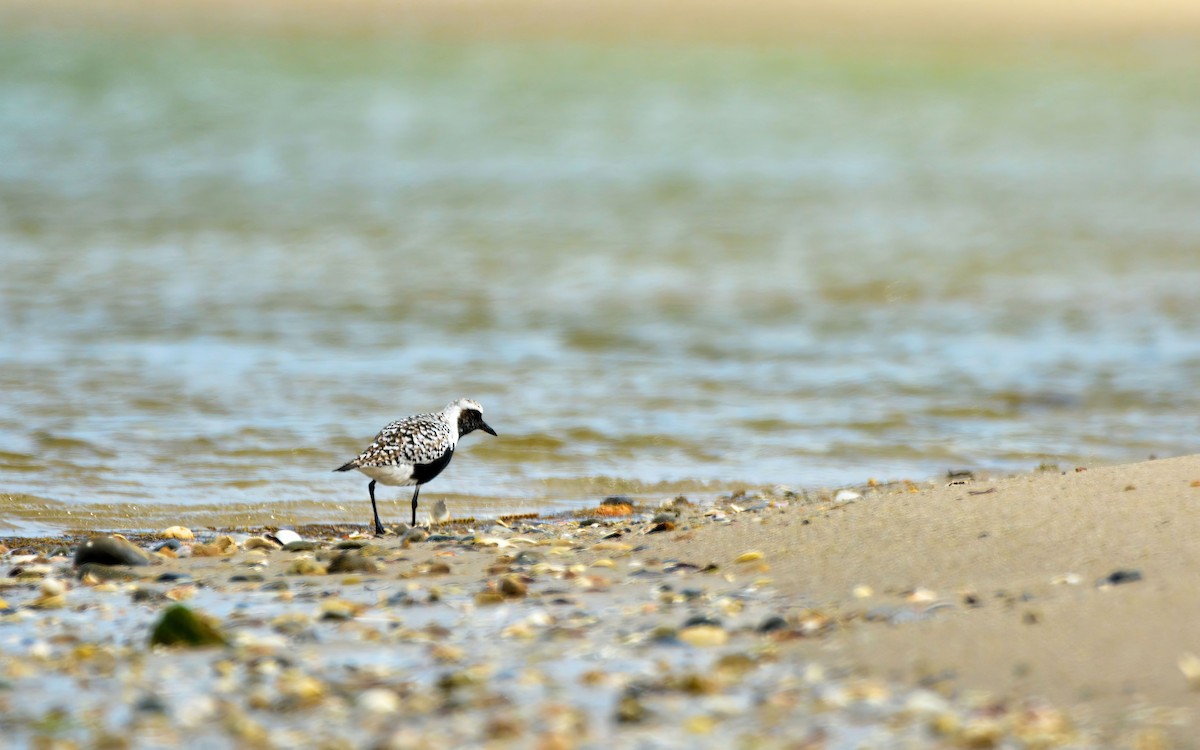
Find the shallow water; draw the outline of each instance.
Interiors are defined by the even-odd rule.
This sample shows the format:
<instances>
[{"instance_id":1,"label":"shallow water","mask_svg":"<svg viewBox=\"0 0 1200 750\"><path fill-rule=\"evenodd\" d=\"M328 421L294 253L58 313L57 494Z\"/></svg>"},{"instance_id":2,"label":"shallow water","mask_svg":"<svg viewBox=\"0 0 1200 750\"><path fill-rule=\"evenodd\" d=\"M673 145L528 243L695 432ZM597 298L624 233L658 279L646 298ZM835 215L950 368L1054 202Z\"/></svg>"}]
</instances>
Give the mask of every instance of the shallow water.
<instances>
[{"instance_id":1,"label":"shallow water","mask_svg":"<svg viewBox=\"0 0 1200 750\"><path fill-rule=\"evenodd\" d=\"M480 399L500 437L469 436L454 464L422 497L449 497L454 515L562 509L612 494L712 493L749 483L817 487L878 479L931 477L952 468L1029 469L1041 463L1114 462L1200 451L1200 293L1200 98L1194 97L1200 50L1190 43L1060 48L1034 45L976 50L643 43L249 34L222 36L6 29L0 37L0 494L11 492L9 526L71 526L58 509L136 519L154 502L200 515L294 513L308 520L368 518L364 478L329 471L359 451L386 421L467 395ZM386 518L407 516L407 490L386 490Z\"/></svg>"}]
</instances>

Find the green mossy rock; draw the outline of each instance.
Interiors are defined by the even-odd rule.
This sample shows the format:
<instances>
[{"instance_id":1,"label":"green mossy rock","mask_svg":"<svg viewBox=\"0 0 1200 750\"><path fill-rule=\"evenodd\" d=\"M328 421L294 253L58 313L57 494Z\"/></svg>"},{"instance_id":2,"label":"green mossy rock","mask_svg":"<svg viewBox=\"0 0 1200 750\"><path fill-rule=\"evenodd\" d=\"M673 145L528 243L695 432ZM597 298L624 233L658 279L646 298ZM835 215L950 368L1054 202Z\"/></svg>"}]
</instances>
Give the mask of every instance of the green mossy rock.
<instances>
[{"instance_id":1,"label":"green mossy rock","mask_svg":"<svg viewBox=\"0 0 1200 750\"><path fill-rule=\"evenodd\" d=\"M175 647L196 647L226 646L228 642L221 630L207 618L197 614L187 607L179 604L166 608L150 637L150 646L160 645Z\"/></svg>"}]
</instances>

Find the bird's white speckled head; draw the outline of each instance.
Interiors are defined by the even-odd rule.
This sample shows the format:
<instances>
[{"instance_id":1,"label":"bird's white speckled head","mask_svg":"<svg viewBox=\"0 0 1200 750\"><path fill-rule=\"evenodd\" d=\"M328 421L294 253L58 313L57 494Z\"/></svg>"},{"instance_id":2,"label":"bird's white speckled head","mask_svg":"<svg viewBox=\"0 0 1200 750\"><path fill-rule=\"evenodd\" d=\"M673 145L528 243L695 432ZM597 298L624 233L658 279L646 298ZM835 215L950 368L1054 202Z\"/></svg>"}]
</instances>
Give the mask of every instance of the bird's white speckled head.
<instances>
[{"instance_id":1,"label":"bird's white speckled head","mask_svg":"<svg viewBox=\"0 0 1200 750\"><path fill-rule=\"evenodd\" d=\"M444 412L449 415L453 414L456 419L458 414L464 411L472 409L482 414L482 407L477 401L467 398L461 398L445 406Z\"/></svg>"},{"instance_id":2,"label":"bird's white speckled head","mask_svg":"<svg viewBox=\"0 0 1200 750\"><path fill-rule=\"evenodd\" d=\"M462 398L446 406L443 412L447 421L452 425L456 425L459 438L477 429L481 429L490 434L496 435L495 431L482 419L482 406L476 401L466 398Z\"/></svg>"}]
</instances>

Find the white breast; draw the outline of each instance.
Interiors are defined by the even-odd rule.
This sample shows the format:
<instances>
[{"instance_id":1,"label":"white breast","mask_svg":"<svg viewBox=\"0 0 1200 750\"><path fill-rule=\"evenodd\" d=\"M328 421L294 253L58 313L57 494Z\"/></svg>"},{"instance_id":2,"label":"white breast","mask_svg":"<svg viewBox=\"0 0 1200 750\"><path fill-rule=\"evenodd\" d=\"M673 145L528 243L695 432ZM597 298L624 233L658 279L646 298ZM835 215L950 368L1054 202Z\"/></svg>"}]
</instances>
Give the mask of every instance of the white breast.
<instances>
[{"instance_id":1,"label":"white breast","mask_svg":"<svg viewBox=\"0 0 1200 750\"><path fill-rule=\"evenodd\" d=\"M387 485L400 486L412 484L412 466L408 464L400 464L398 465L376 466L366 466L358 467L362 473L382 484Z\"/></svg>"}]
</instances>

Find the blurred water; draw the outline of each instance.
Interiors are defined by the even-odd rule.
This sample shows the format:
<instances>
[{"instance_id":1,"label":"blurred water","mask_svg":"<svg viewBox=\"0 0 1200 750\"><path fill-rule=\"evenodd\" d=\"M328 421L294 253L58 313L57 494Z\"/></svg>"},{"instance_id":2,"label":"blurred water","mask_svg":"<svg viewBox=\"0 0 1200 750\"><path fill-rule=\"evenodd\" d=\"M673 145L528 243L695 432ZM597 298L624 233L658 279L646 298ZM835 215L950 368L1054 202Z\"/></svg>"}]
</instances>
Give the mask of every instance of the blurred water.
<instances>
[{"instance_id":1,"label":"blurred water","mask_svg":"<svg viewBox=\"0 0 1200 750\"><path fill-rule=\"evenodd\" d=\"M1029 469L1042 462L1125 461L1200 451L1200 127L1200 50L1188 45L983 52L727 45L429 39L388 36L122 34L0 30L0 492L79 504L167 502L182 505L299 503L317 516L366 521L365 481L331 473L389 420L469 395L482 401L501 438L469 437L453 466L425 492L453 497L453 513L530 511L593 501L607 492L715 491L742 483L822 486L882 478L924 478L951 468Z\"/></svg>"}]
</instances>

